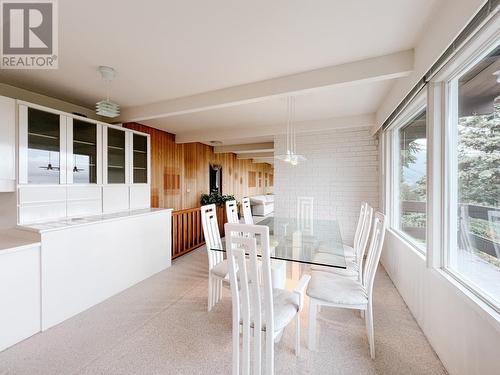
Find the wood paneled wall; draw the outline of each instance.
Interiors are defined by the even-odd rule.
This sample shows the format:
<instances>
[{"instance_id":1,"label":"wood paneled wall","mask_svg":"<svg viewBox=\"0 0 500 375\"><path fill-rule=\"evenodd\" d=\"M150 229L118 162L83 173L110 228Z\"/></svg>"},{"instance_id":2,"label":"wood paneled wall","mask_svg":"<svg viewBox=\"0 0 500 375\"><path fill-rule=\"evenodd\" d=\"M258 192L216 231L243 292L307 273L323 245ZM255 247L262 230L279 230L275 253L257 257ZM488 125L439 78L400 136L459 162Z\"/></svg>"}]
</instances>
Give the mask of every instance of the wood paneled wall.
<instances>
[{"instance_id":1,"label":"wood paneled wall","mask_svg":"<svg viewBox=\"0 0 500 375\"><path fill-rule=\"evenodd\" d=\"M234 153L215 154L211 146L199 143L175 144L175 135L137 123L124 123L124 127L151 134L151 207L172 208L176 210L199 207L201 194L209 192L209 164L218 164L222 166L222 190L224 194L234 194L239 201L243 197L261 194L272 193L273 167L265 163L255 164L248 160L238 160ZM256 172L256 187L248 187L249 172ZM259 175L261 180L259 185Z\"/></svg>"}]
</instances>

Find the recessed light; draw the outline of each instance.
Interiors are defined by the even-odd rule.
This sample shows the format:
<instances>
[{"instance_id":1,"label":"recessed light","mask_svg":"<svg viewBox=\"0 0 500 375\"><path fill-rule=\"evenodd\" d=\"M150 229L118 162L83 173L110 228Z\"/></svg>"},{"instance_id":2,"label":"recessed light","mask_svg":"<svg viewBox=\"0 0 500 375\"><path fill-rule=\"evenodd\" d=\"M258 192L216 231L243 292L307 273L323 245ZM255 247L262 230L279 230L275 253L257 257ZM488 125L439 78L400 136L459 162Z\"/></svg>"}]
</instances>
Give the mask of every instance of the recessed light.
<instances>
[{"instance_id":1,"label":"recessed light","mask_svg":"<svg viewBox=\"0 0 500 375\"><path fill-rule=\"evenodd\" d=\"M210 143L210 144L215 146L216 145L222 145L223 143L222 141L214 140L208 142Z\"/></svg>"}]
</instances>

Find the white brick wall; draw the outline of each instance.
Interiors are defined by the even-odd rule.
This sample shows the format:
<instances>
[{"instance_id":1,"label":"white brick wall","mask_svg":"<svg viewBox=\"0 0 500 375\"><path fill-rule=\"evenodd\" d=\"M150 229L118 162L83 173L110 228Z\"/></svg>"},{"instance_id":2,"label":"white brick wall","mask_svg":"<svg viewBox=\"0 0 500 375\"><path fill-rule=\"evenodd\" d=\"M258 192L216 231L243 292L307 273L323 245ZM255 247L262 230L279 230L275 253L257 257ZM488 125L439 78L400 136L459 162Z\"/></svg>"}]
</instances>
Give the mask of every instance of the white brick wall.
<instances>
[{"instance_id":1,"label":"white brick wall","mask_svg":"<svg viewBox=\"0 0 500 375\"><path fill-rule=\"evenodd\" d=\"M275 216L281 216L292 217L296 216L296 204L298 196L314 196L314 215L318 218L338 219L344 242L352 244L361 201L367 201L376 209L378 205L379 164L378 157L377 140L371 136L369 128L359 128L353 130L345 129L297 135L297 151L306 157L307 161L295 166L276 160L274 169L275 183L274 189L275 199ZM275 154L285 154L286 141L284 136L277 136L275 140Z\"/></svg>"}]
</instances>

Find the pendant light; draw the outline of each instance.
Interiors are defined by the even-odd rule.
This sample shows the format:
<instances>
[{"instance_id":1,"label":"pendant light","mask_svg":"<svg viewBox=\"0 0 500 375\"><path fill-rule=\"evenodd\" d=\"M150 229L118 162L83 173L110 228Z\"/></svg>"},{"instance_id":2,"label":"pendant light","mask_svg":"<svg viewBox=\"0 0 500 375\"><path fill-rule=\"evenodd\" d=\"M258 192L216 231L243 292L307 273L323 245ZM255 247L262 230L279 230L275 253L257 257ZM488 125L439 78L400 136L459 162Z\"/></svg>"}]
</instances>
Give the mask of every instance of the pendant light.
<instances>
[{"instance_id":1,"label":"pendant light","mask_svg":"<svg viewBox=\"0 0 500 375\"><path fill-rule=\"evenodd\" d=\"M308 160L304 156L296 153L296 132L294 124L295 118L295 97L289 96L287 99L287 116L286 127L287 125L286 134L286 153L281 155L276 155L275 158L282 161L286 162L294 166L298 164L301 160L302 161Z\"/></svg>"},{"instance_id":2,"label":"pendant light","mask_svg":"<svg viewBox=\"0 0 500 375\"><path fill-rule=\"evenodd\" d=\"M109 96L109 90L110 82L114 79L116 74L115 70L111 67L105 66L99 66L98 70L106 84L106 100L99 101L96 105L96 114L102 116L112 118L117 117L120 113L120 109L119 105L115 103L110 101Z\"/></svg>"}]
</instances>

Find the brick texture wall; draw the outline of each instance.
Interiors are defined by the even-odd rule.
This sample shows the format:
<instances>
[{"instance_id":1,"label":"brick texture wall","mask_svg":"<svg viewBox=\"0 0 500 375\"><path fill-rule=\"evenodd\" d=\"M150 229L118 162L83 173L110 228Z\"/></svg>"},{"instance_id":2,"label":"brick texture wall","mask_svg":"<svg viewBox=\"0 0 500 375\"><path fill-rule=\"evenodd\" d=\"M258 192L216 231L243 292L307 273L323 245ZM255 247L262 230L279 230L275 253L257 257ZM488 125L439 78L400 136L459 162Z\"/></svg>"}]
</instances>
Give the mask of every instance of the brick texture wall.
<instances>
[{"instance_id":1,"label":"brick texture wall","mask_svg":"<svg viewBox=\"0 0 500 375\"><path fill-rule=\"evenodd\" d=\"M297 151L306 157L307 161L301 163L296 167L279 161L275 162L275 216L295 217L297 197L302 196L309 196L314 197L314 214L316 218L338 219L344 243L352 244L361 202L366 200L376 209L378 208L379 170L377 139L371 136L369 128L357 128L359 129L334 130L304 134L298 134L297 139ZM275 154L285 154L286 141L284 136L277 136L275 140Z\"/></svg>"}]
</instances>

